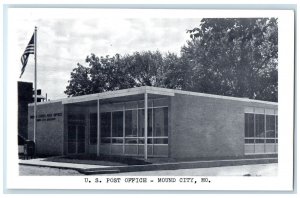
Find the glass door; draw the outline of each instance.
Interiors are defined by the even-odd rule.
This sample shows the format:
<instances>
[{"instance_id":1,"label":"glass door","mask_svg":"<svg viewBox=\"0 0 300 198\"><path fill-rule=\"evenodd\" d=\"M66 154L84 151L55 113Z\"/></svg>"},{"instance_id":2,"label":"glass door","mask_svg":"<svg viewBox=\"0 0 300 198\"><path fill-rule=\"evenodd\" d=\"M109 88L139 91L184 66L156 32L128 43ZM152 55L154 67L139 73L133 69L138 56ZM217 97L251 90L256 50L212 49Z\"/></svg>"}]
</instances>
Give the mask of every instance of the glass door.
<instances>
[{"instance_id":1,"label":"glass door","mask_svg":"<svg viewBox=\"0 0 300 198\"><path fill-rule=\"evenodd\" d=\"M70 125L68 128L68 153L71 154L80 154L85 153L85 126L79 125Z\"/></svg>"},{"instance_id":2,"label":"glass door","mask_svg":"<svg viewBox=\"0 0 300 198\"><path fill-rule=\"evenodd\" d=\"M68 117L68 141L67 139L68 154L80 154L85 153L85 118L84 114L69 114Z\"/></svg>"}]
</instances>

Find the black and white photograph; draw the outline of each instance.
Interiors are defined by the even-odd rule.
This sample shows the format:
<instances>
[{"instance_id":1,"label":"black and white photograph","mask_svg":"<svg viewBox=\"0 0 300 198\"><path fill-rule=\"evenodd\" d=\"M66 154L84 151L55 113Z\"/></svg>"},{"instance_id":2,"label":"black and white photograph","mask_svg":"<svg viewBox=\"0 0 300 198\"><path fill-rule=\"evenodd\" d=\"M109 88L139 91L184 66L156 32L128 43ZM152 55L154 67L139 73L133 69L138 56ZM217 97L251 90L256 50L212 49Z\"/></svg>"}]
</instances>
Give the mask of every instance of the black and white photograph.
<instances>
[{"instance_id":1,"label":"black and white photograph","mask_svg":"<svg viewBox=\"0 0 300 198\"><path fill-rule=\"evenodd\" d=\"M293 17L293 12L283 11L214 12L190 10L104 9L36 8L8 8L8 61L11 86L16 97L7 100L14 105L15 125L8 137L10 146L16 152L6 158L14 162L10 171L21 183L34 176L52 182L55 178L72 180L85 189L127 189L168 189L173 183L187 189L224 189L218 179L235 178L232 184L243 183L241 189L271 190L277 186L281 177L291 177L293 170L293 134L291 122L286 121L291 115L284 114L290 106L281 106L280 89L289 91L279 79L281 70L293 71L293 59L282 70L280 51L287 48L280 43L279 35L284 23L292 32L294 27L282 22ZM274 180L274 186L248 186L254 180L262 183ZM289 162L283 171L281 163L285 155ZM289 189L292 181L288 181L282 189ZM76 186L63 186L68 189Z\"/></svg>"}]
</instances>

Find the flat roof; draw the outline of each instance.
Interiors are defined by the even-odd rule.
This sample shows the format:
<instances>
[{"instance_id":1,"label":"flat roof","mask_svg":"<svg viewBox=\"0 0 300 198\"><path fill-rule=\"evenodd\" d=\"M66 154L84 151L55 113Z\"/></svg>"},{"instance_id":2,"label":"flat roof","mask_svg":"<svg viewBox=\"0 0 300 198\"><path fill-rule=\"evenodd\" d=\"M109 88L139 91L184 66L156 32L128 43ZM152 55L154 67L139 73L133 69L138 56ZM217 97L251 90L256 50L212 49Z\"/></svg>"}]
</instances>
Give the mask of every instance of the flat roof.
<instances>
[{"instance_id":1,"label":"flat roof","mask_svg":"<svg viewBox=\"0 0 300 198\"><path fill-rule=\"evenodd\" d=\"M219 99L238 101L245 102L252 102L265 104L276 105L279 103L266 101L243 98L227 96L209 94L196 92L187 91L172 89L155 87L145 86L141 86L143 87L138 87L132 88L113 91L109 91L100 93L84 95L80 96L75 96L62 99L55 100L42 102L37 103L38 105L58 102L62 102L62 104L66 104L83 102L100 99L105 99L112 98L129 96L147 93L150 94L166 96L175 96L175 94L179 94L197 96ZM34 102L28 105L33 107Z\"/></svg>"}]
</instances>

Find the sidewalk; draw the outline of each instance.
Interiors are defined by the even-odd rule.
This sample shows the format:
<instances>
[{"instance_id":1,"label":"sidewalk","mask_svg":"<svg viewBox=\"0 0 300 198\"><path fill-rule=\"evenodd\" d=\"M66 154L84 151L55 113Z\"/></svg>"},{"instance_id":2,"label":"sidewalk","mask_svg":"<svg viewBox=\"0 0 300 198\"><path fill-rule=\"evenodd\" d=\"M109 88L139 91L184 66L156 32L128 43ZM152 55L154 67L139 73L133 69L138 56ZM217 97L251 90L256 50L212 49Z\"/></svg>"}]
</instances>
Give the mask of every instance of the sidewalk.
<instances>
[{"instance_id":1,"label":"sidewalk","mask_svg":"<svg viewBox=\"0 0 300 198\"><path fill-rule=\"evenodd\" d=\"M81 169L85 169L102 168L107 168L111 166L108 166L96 165L73 163L54 162L48 161L42 161L46 159L47 158L35 158L37 159L33 159L27 160L19 159L19 163L20 165L24 165L37 166L54 168L69 169L77 170Z\"/></svg>"},{"instance_id":2,"label":"sidewalk","mask_svg":"<svg viewBox=\"0 0 300 198\"><path fill-rule=\"evenodd\" d=\"M255 164L251 165L229 166L218 167L200 168L188 169L166 170L146 171L128 172L124 172L116 173L116 176L194 176L245 176L277 176L278 174L278 164L276 163L271 163L269 164ZM111 174L102 174L102 176L108 176Z\"/></svg>"},{"instance_id":3,"label":"sidewalk","mask_svg":"<svg viewBox=\"0 0 300 198\"><path fill-rule=\"evenodd\" d=\"M188 169L201 168L217 167L226 166L234 166L243 165L258 164L262 164L277 163L279 159L275 158L237 159L215 160L197 161L181 162L165 163L157 164L135 165L108 166L100 165L96 165L75 163L53 162L49 161L45 161L44 162L45 158L37 158L39 159L23 160L20 159L19 164L21 165L45 167L65 169L71 169L87 175L94 174L103 174L125 172L147 171L166 170Z\"/></svg>"}]
</instances>

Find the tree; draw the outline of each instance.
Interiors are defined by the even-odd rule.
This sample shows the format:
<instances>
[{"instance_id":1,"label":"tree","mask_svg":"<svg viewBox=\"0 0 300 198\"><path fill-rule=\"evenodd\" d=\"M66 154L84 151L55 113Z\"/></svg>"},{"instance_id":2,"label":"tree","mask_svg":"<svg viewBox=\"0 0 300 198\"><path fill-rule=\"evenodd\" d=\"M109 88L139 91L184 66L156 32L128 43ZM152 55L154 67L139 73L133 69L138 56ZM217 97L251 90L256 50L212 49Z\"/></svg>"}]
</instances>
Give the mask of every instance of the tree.
<instances>
[{"instance_id":1,"label":"tree","mask_svg":"<svg viewBox=\"0 0 300 198\"><path fill-rule=\"evenodd\" d=\"M226 95L273 101L277 101L277 86L278 34L277 19L273 18L240 18L238 19L202 19L199 27L189 30L192 40L187 42L187 45L182 48L182 57L188 60L190 76L184 89L202 92L222 95Z\"/></svg>"},{"instance_id":2,"label":"tree","mask_svg":"<svg viewBox=\"0 0 300 198\"><path fill-rule=\"evenodd\" d=\"M80 64L71 72L71 78L65 92L69 96L75 96L93 93L99 93L101 92L143 86L151 86L173 88L180 88L180 83L182 83L182 78L180 78L180 71L181 66L178 64L180 59L174 54L168 53L165 57L158 51L155 52L147 51L145 52L136 52L130 55L128 54L122 56L118 54L112 57L108 56L99 58L94 54L92 54L86 58L87 67L85 67Z\"/></svg>"},{"instance_id":3,"label":"tree","mask_svg":"<svg viewBox=\"0 0 300 198\"><path fill-rule=\"evenodd\" d=\"M78 63L76 68L71 72L71 80L68 81L69 85L66 88L65 94L66 94L69 96L77 96L81 95L88 94L92 93L91 88L92 84L93 84L89 76L90 70L90 69Z\"/></svg>"},{"instance_id":4,"label":"tree","mask_svg":"<svg viewBox=\"0 0 300 198\"><path fill-rule=\"evenodd\" d=\"M143 86L152 86L187 90L206 93L272 101L277 101L278 83L278 30L277 19L273 18L241 18L235 19L223 18L213 19L201 19L200 26L188 31L191 37L182 48L179 58L176 54L168 53L163 55L158 51L153 52L149 51L137 52L130 54L100 57L92 54L86 58L87 67L78 64L71 74L71 79L65 93L69 96L73 96Z\"/></svg>"},{"instance_id":5,"label":"tree","mask_svg":"<svg viewBox=\"0 0 300 198\"><path fill-rule=\"evenodd\" d=\"M136 82L136 86L160 86L162 85L163 75L163 58L162 54L158 51L154 52L146 51L148 52L136 52L131 55L128 55L125 57L128 68L127 72L131 75L132 79Z\"/></svg>"},{"instance_id":6,"label":"tree","mask_svg":"<svg viewBox=\"0 0 300 198\"><path fill-rule=\"evenodd\" d=\"M91 88L91 93L98 93L106 91L109 91L133 87L135 83L130 77L127 71L126 64L119 54L112 57L107 56L98 58L95 54L92 54L86 58L86 62L89 64L90 76L92 83L93 81L93 85Z\"/></svg>"}]
</instances>

